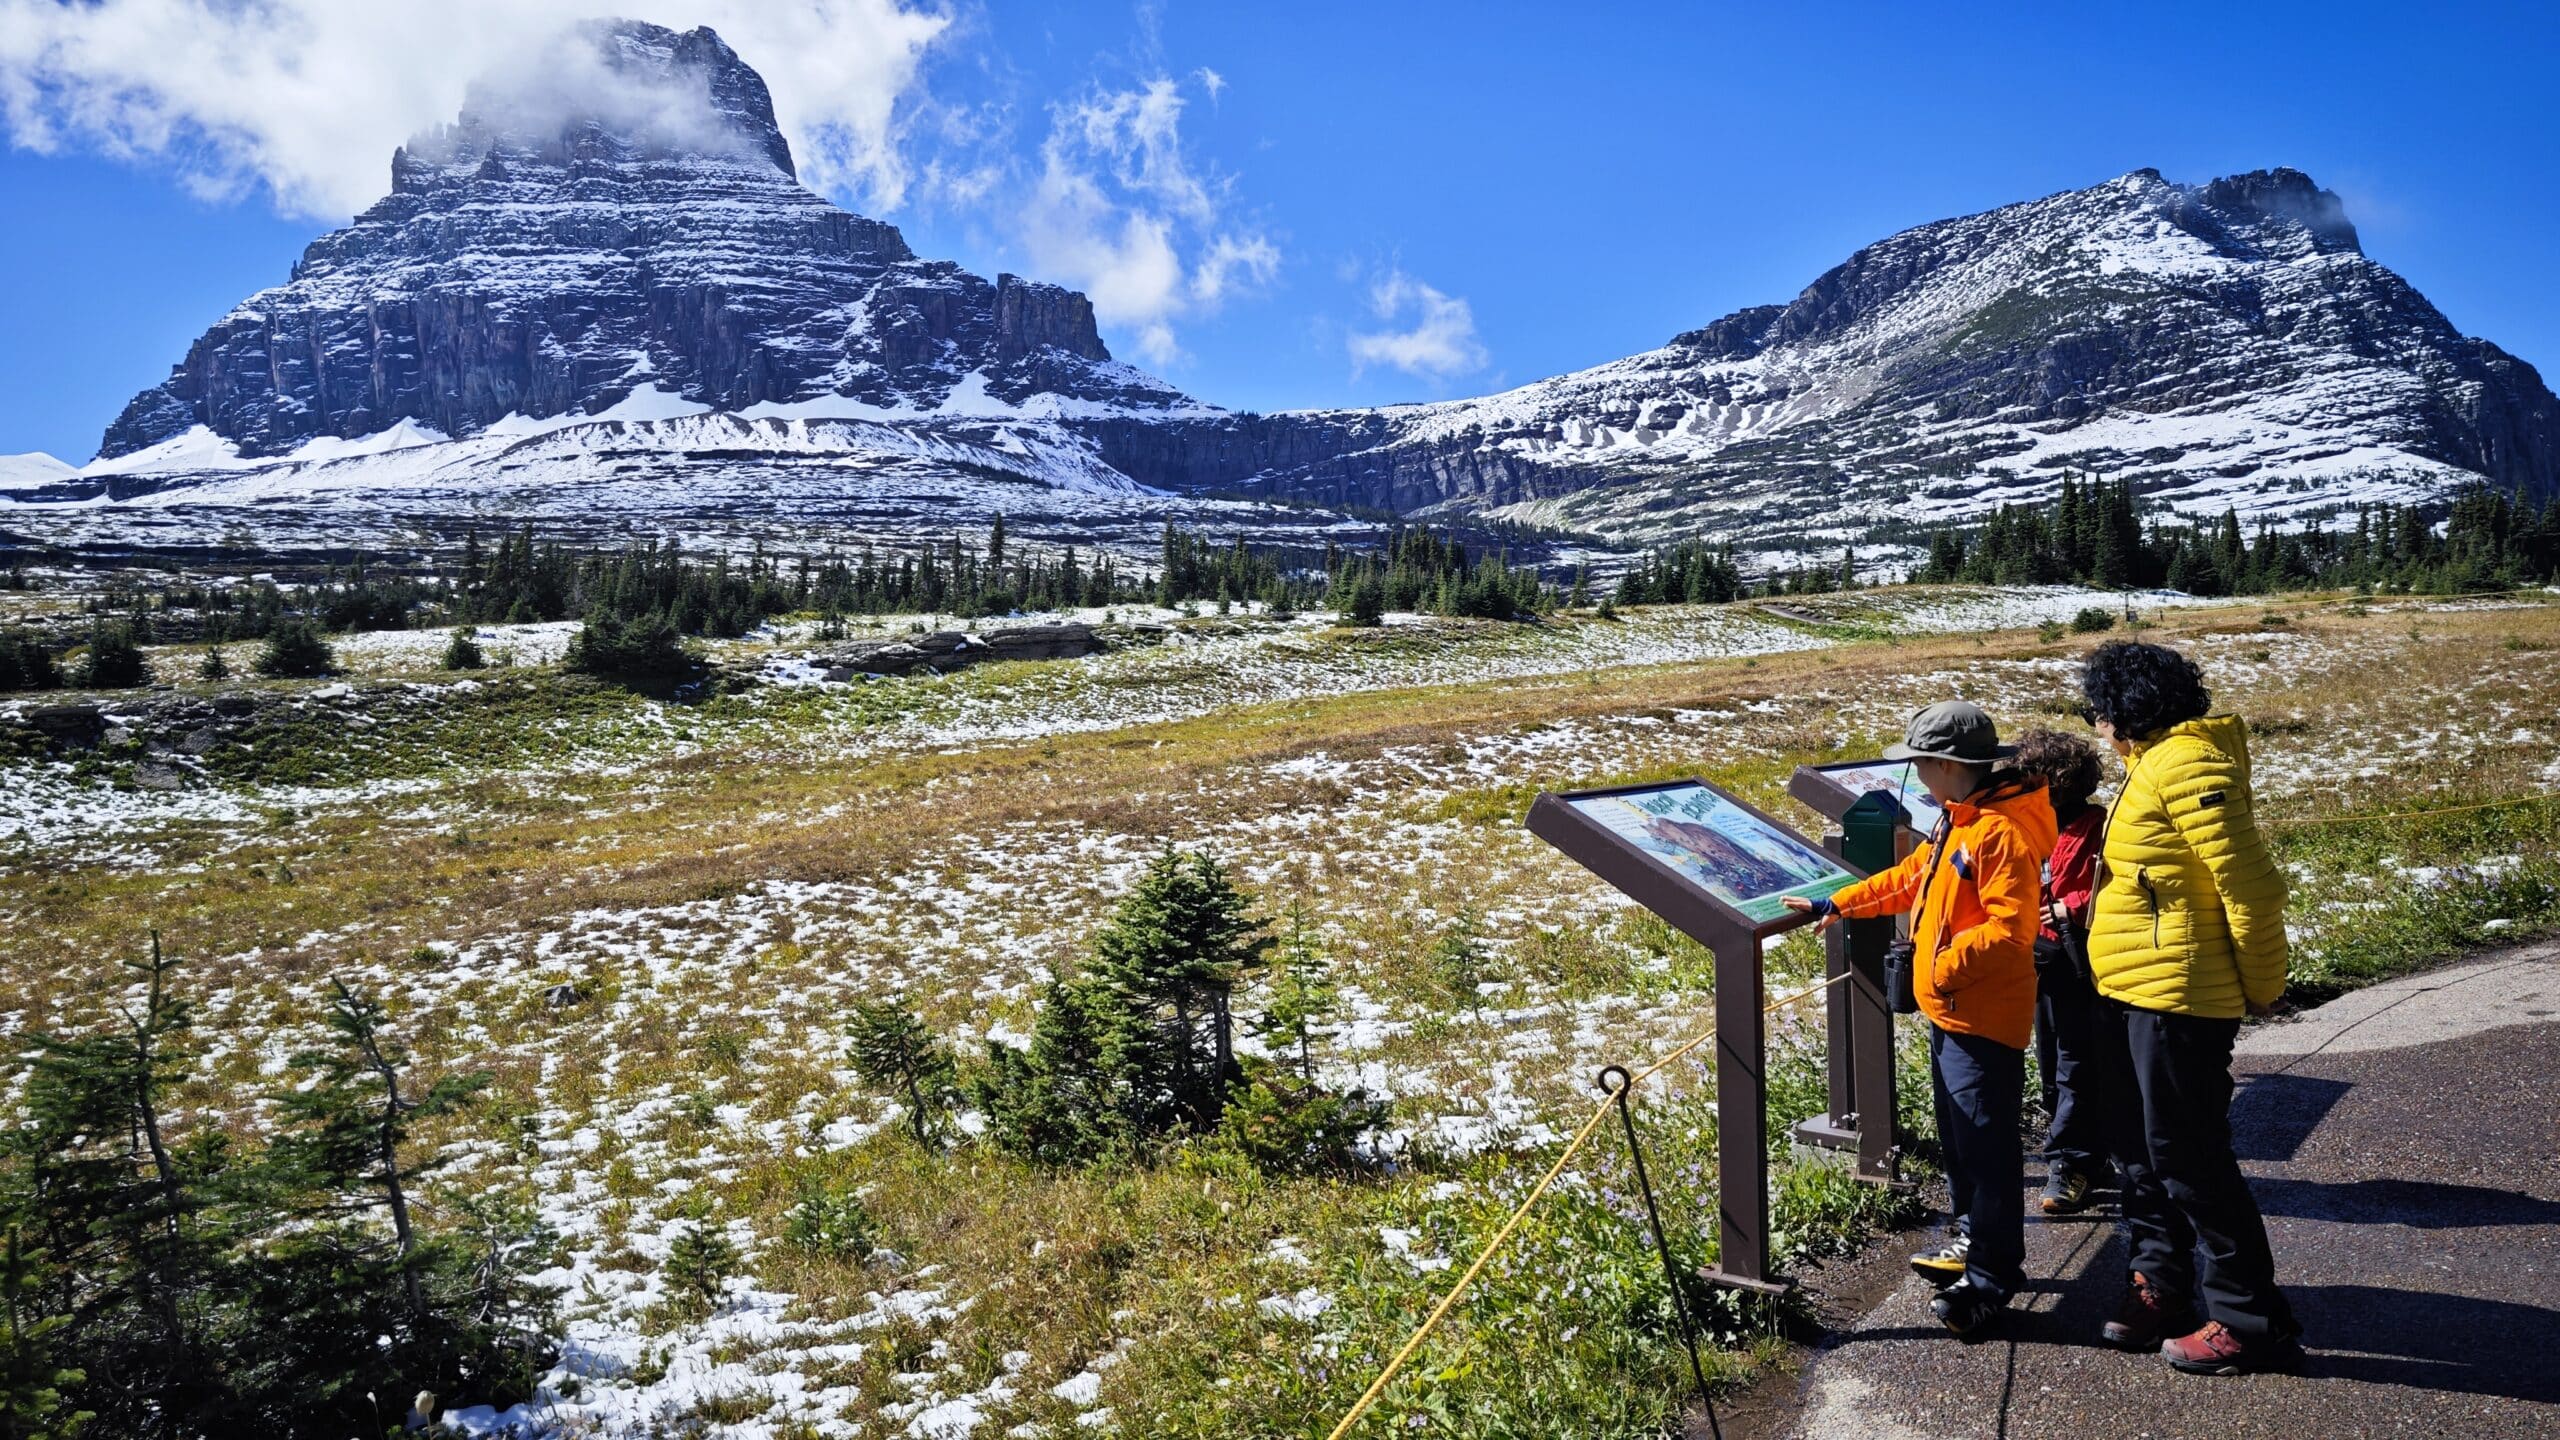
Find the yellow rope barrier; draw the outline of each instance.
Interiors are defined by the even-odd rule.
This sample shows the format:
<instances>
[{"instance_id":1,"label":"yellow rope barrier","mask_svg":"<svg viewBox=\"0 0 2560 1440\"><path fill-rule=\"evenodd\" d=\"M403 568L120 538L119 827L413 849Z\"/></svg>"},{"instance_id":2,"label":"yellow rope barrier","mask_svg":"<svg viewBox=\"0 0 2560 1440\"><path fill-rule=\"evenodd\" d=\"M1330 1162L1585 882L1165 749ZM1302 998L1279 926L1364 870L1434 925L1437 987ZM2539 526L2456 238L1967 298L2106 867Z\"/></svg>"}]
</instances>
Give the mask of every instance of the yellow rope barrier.
<instances>
[{"instance_id":1,"label":"yellow rope barrier","mask_svg":"<svg viewBox=\"0 0 2560 1440\"><path fill-rule=\"evenodd\" d=\"M1603 1100L1478 1255L1399 1348L1382 1371L1328 1435L1328 1440L1340 1440L1362 1419L1416 1351L1432 1333L1500 1247L1510 1239L1530 1211L1595 1132L1616 1101L1613 1097ZM1628 1080L1629 1091L1714 1038L1712 1029L1689 1039ZM1849 978L1848 971L1817 984L1781 997L1764 1006L1763 1014L1823 992Z\"/></svg>"}]
</instances>

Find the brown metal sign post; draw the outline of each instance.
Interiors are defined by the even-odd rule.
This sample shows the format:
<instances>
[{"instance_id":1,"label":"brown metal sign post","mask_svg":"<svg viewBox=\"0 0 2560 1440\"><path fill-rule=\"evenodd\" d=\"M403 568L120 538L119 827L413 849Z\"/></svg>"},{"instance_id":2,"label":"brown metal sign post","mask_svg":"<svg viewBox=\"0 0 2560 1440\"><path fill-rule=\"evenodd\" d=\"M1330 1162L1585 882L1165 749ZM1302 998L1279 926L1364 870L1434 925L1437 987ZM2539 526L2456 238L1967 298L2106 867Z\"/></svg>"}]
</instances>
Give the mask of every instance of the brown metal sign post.
<instances>
[{"instance_id":1,"label":"brown metal sign post","mask_svg":"<svg viewBox=\"0 0 2560 1440\"><path fill-rule=\"evenodd\" d=\"M1827 978L1852 977L1829 991L1826 1009L1828 1044L1828 1114L1799 1123L1794 1136L1804 1144L1856 1153L1859 1179L1900 1186L1896 1078L1893 1067L1892 1017L1882 985L1883 955L1896 925L1890 920L1849 921L1826 934ZM1799 768L1790 780L1789 794L1843 828L1824 835L1824 847L1864 871L1880 870L1905 855L1936 820L1936 804L1907 778L1908 767L1877 760Z\"/></svg>"},{"instance_id":2,"label":"brown metal sign post","mask_svg":"<svg viewBox=\"0 0 2560 1440\"><path fill-rule=\"evenodd\" d=\"M1825 896L1860 875L1763 812L1703 781L1690 780L1540 795L1529 810L1527 828L1714 954L1719 1204L1718 1262L1708 1279L1763 1293L1781 1293L1787 1285L1770 1275L1762 942L1812 918L1784 908L1785 896Z\"/></svg>"}]
</instances>

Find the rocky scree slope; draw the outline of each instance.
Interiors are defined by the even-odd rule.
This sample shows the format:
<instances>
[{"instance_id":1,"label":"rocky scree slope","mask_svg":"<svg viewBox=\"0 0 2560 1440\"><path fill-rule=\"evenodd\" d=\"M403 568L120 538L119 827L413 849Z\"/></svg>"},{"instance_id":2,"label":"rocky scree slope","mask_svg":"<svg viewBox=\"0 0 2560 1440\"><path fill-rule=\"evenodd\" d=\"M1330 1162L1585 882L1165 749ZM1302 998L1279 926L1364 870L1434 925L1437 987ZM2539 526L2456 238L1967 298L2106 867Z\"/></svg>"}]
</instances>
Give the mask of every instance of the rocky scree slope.
<instances>
[{"instance_id":1,"label":"rocky scree slope","mask_svg":"<svg viewBox=\"0 0 2560 1440\"><path fill-rule=\"evenodd\" d=\"M103 456L125 457L205 427L247 457L280 456L321 437L368 437L406 422L432 438L475 436L507 418L603 414L637 392L668 392L723 412L827 398L831 413L931 413L955 397L999 405L1045 396L1103 407L1189 405L1181 394L1108 356L1084 296L1006 275L991 283L948 262L918 259L893 226L847 212L800 186L763 80L708 28L680 34L651 24L598 21L563 39L578 101L555 100L556 66L531 85L476 87L458 122L418 137L392 157L390 194L347 226L312 243L286 284L250 297L196 341L165 382L138 395L104 435Z\"/></svg>"}]
</instances>

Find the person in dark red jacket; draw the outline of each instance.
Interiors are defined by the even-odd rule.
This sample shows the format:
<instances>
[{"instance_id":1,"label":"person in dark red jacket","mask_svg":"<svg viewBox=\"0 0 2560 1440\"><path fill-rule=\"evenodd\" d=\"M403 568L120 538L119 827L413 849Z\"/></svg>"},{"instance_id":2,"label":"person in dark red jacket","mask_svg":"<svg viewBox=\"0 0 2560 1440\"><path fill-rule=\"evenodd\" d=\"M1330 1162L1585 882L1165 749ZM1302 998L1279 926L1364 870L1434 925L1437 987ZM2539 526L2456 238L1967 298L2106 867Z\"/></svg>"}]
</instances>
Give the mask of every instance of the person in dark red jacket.
<instances>
[{"instance_id":1,"label":"person in dark red jacket","mask_svg":"<svg viewBox=\"0 0 2560 1440\"><path fill-rule=\"evenodd\" d=\"M2036 995L2035 1038L2044 1107L2049 1119L2044 1154L2047 1173L2039 1204L2045 1214L2072 1214L2089 1208L2093 1189L2111 1178L2102 1090L2106 1071L2091 1058L2098 1003L2087 960L2088 922L2106 813L2091 798L2103 775L2102 755L2092 743L2077 735L2038 728L2018 739L2017 770L2045 782L2060 826L2046 870L2040 932L2035 944Z\"/></svg>"}]
</instances>

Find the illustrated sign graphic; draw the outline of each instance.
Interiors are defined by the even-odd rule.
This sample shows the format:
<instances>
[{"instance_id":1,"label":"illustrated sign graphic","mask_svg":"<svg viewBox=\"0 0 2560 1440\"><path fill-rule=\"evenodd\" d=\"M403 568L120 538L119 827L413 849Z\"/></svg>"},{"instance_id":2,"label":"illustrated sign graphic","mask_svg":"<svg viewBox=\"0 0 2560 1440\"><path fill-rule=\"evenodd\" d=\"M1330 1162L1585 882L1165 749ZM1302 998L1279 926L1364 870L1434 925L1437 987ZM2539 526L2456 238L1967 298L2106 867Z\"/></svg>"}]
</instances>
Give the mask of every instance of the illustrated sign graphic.
<instances>
[{"instance_id":1,"label":"illustrated sign graphic","mask_svg":"<svg viewBox=\"0 0 2560 1440\"><path fill-rule=\"evenodd\" d=\"M1824 854L1701 784L1680 782L1651 789L1575 797L1566 802L1576 811L1670 868L1755 924L1784 916L1786 896L1826 897L1857 878Z\"/></svg>"},{"instance_id":2,"label":"illustrated sign graphic","mask_svg":"<svg viewBox=\"0 0 2560 1440\"><path fill-rule=\"evenodd\" d=\"M1943 810L1916 776L1916 767L1905 761L1879 761L1860 765L1824 767L1821 774L1855 796L1882 789L1901 803L1911 829L1923 836L1933 833Z\"/></svg>"}]
</instances>

